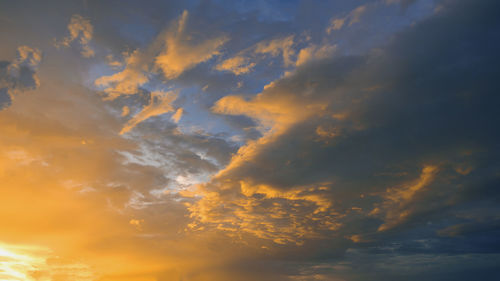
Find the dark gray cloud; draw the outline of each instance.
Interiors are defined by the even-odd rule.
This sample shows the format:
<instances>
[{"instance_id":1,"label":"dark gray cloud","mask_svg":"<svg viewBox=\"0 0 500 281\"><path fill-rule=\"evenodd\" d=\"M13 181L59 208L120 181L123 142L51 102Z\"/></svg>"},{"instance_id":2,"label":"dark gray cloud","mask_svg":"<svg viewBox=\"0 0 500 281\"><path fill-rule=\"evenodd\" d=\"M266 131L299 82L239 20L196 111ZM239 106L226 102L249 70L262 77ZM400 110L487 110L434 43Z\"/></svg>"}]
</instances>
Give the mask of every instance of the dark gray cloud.
<instances>
[{"instance_id":1,"label":"dark gray cloud","mask_svg":"<svg viewBox=\"0 0 500 281\"><path fill-rule=\"evenodd\" d=\"M500 166L499 98L497 85L500 39L499 2L491 0L395 1L369 1L323 2L207 1L172 2L152 1L142 6L133 1L51 2L61 4L61 16L38 2L30 24L42 31L59 24L46 38L64 38L66 24L73 14L82 14L93 27L92 46L96 56L83 62L75 49L57 50L48 41L32 36L48 49L51 60L42 71L37 69L42 54L35 48L22 47L15 59L0 62L0 110L15 104L19 93L32 90L41 91L35 100L23 99L24 105L2 112L1 127L13 136L0 140L8 149L9 163L27 165L39 172L34 178L50 178L44 186L59 186L77 192L98 222L120 222L117 232L110 231L88 241L80 237L94 236L75 230L88 252L112 248L117 257L124 253L135 262L148 255L156 266L137 266L134 277L144 273L160 280L496 280L500 247L499 184ZM222 36L228 39L202 59L198 58L167 80L161 72L138 63L133 70L145 73L148 81L109 102L93 85L96 77L109 75L119 69L106 66L104 60L110 53L115 60L132 56L132 51L144 52L149 64L169 47L164 41L167 30L181 30L185 23L190 32L176 43ZM119 136L120 127L150 103L153 91L179 91L179 96L168 105L185 110L180 122L171 120L174 110L156 111L127 134ZM256 66L243 75L215 69L218 64L237 55L250 59ZM291 64L286 65L282 47L259 53L254 50L292 35ZM360 7L364 11L359 18L327 33L332 18L345 17ZM6 6L1 15L22 10L24 1ZM312 58L297 65L299 52L310 48ZM3 21L27 29L18 19ZM38 76L47 79L47 87L39 87ZM95 228L85 225L90 233L102 233ZM27 142L35 138L37 146Z\"/></svg>"},{"instance_id":2,"label":"dark gray cloud","mask_svg":"<svg viewBox=\"0 0 500 281\"><path fill-rule=\"evenodd\" d=\"M399 246L391 251L398 253L425 253L429 259L439 254L498 253L498 233L498 177L500 170L496 160L500 157L498 127L498 87L495 81L500 41L500 22L494 11L500 7L495 1L444 1L434 15L395 35L391 42L362 56L342 57L308 64L264 90L260 100L241 101L238 105L266 109L269 103L285 107L284 99L308 107L320 103L326 106L324 112L296 122L274 138L251 148L255 151L250 160L231 167L204 188L219 195L213 203L212 217L203 221L220 223L229 217L237 217L225 227L245 230L246 224L254 224L255 229L264 221L253 221L252 217L262 219L276 227L254 233L260 238L271 239L282 238L291 242L294 235L307 238L309 233L301 228L308 226L327 240L351 239L353 248L383 249L385 245L398 242ZM436 281L451 272L457 278L458 258L452 266L436 257L443 269L436 267L425 277ZM313 194L332 203L326 213L306 209L310 201L320 207L321 202L305 197ZM418 273L404 273L404 267L394 266L395 273L385 272L386 280L406 279ZM484 271L491 272L493 263L481 267L479 261L466 270L469 277ZM281 221L264 217L266 208L272 212L283 212L289 215ZM263 116L256 108L241 112L260 121ZM330 229L313 221L339 223L339 228ZM382 256L373 255L370 261L356 261L357 264L378 263ZM301 250L308 252L318 250L307 242ZM254 187L253 193L246 192L241 180ZM321 255L319 250L315 256L320 259L336 256L332 254ZM326 186L328 190L304 190L315 186ZM309 217L312 221L297 221L296 215L301 218ZM254 205L252 210L244 209L242 204ZM494 276L480 274L488 280L495 280ZM351 277L355 280L366 280L366 276ZM295 202L294 208L282 202ZM295 233L285 233L289 226Z\"/></svg>"},{"instance_id":3,"label":"dark gray cloud","mask_svg":"<svg viewBox=\"0 0 500 281\"><path fill-rule=\"evenodd\" d=\"M4 88L0 89L0 110L6 108L10 106L12 101L10 95L8 94L8 90L7 88Z\"/></svg>"},{"instance_id":4,"label":"dark gray cloud","mask_svg":"<svg viewBox=\"0 0 500 281\"><path fill-rule=\"evenodd\" d=\"M41 50L31 48L27 46L20 46L17 50L17 57L10 62L8 61L0 61L0 109L5 108L11 105L13 97L18 93L23 91L36 89L40 83L35 72L42 58Z\"/></svg>"}]
</instances>

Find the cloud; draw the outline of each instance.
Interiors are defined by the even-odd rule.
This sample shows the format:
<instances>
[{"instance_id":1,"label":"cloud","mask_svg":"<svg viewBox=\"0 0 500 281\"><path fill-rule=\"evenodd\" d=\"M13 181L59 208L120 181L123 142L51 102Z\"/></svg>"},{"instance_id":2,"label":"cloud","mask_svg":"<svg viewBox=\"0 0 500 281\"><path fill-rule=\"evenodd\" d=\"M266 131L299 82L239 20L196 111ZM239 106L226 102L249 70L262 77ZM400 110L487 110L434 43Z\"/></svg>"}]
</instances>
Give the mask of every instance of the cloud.
<instances>
[{"instance_id":1,"label":"cloud","mask_svg":"<svg viewBox=\"0 0 500 281\"><path fill-rule=\"evenodd\" d=\"M178 108L174 115L172 116L172 120L176 123L178 123L180 120L182 116L184 111L183 108Z\"/></svg>"},{"instance_id":2,"label":"cloud","mask_svg":"<svg viewBox=\"0 0 500 281\"><path fill-rule=\"evenodd\" d=\"M414 21L412 17L396 20L413 23L369 51L361 52L339 38L324 38L323 21L310 18L331 10L329 4L296 6L290 1L294 17L277 22L254 11L233 12L231 5L218 6L212 1L193 6L182 30L201 42L219 37L207 27L195 30L192 25L209 20L220 22L226 35L239 25L250 26L238 42L233 35L223 46L230 58L240 55L255 65L250 76L212 71L221 61L213 56L199 66L187 67L175 80L167 80L154 59L165 50L166 35L179 29L180 19L173 20L173 29L160 29L157 24L170 21L164 15L185 9L182 5L161 9L154 5L109 5L109 13L99 5L88 5L88 13L104 15L111 22L125 14L136 20L138 14L159 33L155 41L125 56L123 68L132 71L106 80L102 85L113 101L103 102L97 92L77 81L83 69L93 71L96 62L69 59L67 52L52 53L36 73L43 82L38 87L32 78L39 61L35 52L19 50L19 61L1 63L1 81L10 87L0 89L0 103L9 104L11 89L35 91L33 95L19 94L0 118L0 219L3 223L0 239L12 245L20 241L52 251L49 256L30 250L25 253L42 259L37 269L48 267L32 277L40 279L157 280L285 280L498 280L499 225L498 104L497 86L499 1L443 1L443 10ZM308 42L293 39L290 71L276 80L270 73L277 62L284 61L283 50L255 53L259 41L266 47L294 28L312 31ZM248 140L235 137L234 127L255 132ZM9 72L9 65L24 65L27 79L18 71ZM127 128L133 130L124 136L115 133ZM231 78L244 82L239 89ZM148 91L158 87L175 91ZM218 16L228 9L229 17ZM385 13L376 16L386 22Z\"/></svg>"},{"instance_id":3,"label":"cloud","mask_svg":"<svg viewBox=\"0 0 500 281\"><path fill-rule=\"evenodd\" d=\"M52 253L50 249L42 247L30 245L14 245L0 243L0 257L2 261L0 268L2 276L5 280L55 280L61 278L83 281L89 281L96 278L88 265L80 263L76 260L70 260L58 257Z\"/></svg>"},{"instance_id":4,"label":"cloud","mask_svg":"<svg viewBox=\"0 0 500 281\"><path fill-rule=\"evenodd\" d=\"M206 61L214 56L219 54L219 48L229 40L226 36L221 36L213 38L209 38L204 40L199 39L195 40L192 35L187 31L188 18L189 14L185 10L176 24L171 27L165 36L165 48L155 59L155 63L159 68L167 79L172 79L176 78L186 70L191 68L198 64Z\"/></svg>"},{"instance_id":5,"label":"cloud","mask_svg":"<svg viewBox=\"0 0 500 281\"><path fill-rule=\"evenodd\" d=\"M38 69L43 82L31 95L19 95L9 110L1 111L0 126L0 186L0 219L5 223L0 234L0 241L13 245L21 241L29 245L42 246L50 251L50 255L28 252L29 256L42 258L40 263L20 264L12 260L13 267L24 273L34 273L30 277L42 280L133 280L137 278L156 278L170 269L180 276L186 276L195 271L203 271L211 251L200 250L207 240L195 238L185 231L188 213L176 191L184 187L175 181L176 176L192 177L209 175L225 164L235 148L221 137L212 135L182 134L172 122L161 122L165 126L139 126L134 133L124 138L115 133L121 129L123 117L100 99L96 92L67 77L74 77L79 70L76 63L58 51L48 62L52 67ZM168 108L168 99L175 100L175 93L153 93L150 107L137 118L152 116ZM125 155L147 160L156 157L161 161L159 166L129 161ZM179 259L177 254L165 254L167 249L201 258ZM154 241L164 238L165 243L158 246ZM26 200L30 200L30 208L26 208ZM163 190L167 188L173 192L168 194ZM0 242L0 252L5 249Z\"/></svg>"},{"instance_id":6,"label":"cloud","mask_svg":"<svg viewBox=\"0 0 500 281\"><path fill-rule=\"evenodd\" d=\"M444 14L437 14L401 32L388 45L359 56L343 56L313 61L299 66L297 70L267 85L262 92L251 98L236 95L223 97L212 107L213 113L248 116L258 122L263 136L241 147L228 165L207 183L198 186L196 193L203 198L189 206L193 221L192 228L199 231L208 228L217 229L236 239L247 234L277 243L306 243L311 240L338 235L372 243L386 239L381 233L390 231L394 235L403 235L404 231L420 231L428 220L445 225L450 216L456 216L460 204L481 204L471 197L457 197L456 183L463 187L462 192L478 184L491 191L489 184L457 168L477 160L486 166L498 152L490 140L499 138L492 117L496 109L488 104L497 102L497 97L490 95L494 86L490 82L495 72L491 58L495 51L484 47L487 42L494 40L488 30L494 30L498 25L497 20L484 31L476 16L494 17L487 5L473 8L469 1L449 6ZM460 41L471 36L473 44L463 49ZM495 179L495 172L484 169L484 178ZM468 24L459 37L454 36L462 23ZM475 13L463 13L465 7L474 9ZM470 52L481 55L468 60ZM481 69L481 75L475 75L473 69ZM487 83L477 88L478 80ZM379 215L372 211L376 206L380 211ZM312 198L323 198L321 203Z\"/></svg>"},{"instance_id":7,"label":"cloud","mask_svg":"<svg viewBox=\"0 0 500 281\"><path fill-rule=\"evenodd\" d=\"M244 233L252 234L261 239L268 239L278 244L294 243L299 245L303 244L304 239L311 239L324 237L317 231L326 231L333 232L340 227L339 219L343 216L331 209L332 203L323 196L327 193L328 188L324 186L311 186L284 191L270 186L258 185L242 180L238 183L226 181L217 186L221 190L227 190L223 193L210 190L214 187L202 187L198 191L204 194L203 198L188 208L195 222L188 226L194 230L202 229L207 226L226 232L231 237L237 237ZM226 214L231 211L231 215Z\"/></svg>"},{"instance_id":8,"label":"cloud","mask_svg":"<svg viewBox=\"0 0 500 281\"><path fill-rule=\"evenodd\" d=\"M251 71L252 69L256 64L257 63L251 62L253 63L249 62L248 58L246 58L242 56L234 56L236 57L229 58L221 62L220 64L216 65L215 69L221 71L229 71L235 74L235 75L239 75L247 73Z\"/></svg>"},{"instance_id":9,"label":"cloud","mask_svg":"<svg viewBox=\"0 0 500 281\"><path fill-rule=\"evenodd\" d=\"M127 116L130 112L130 108L128 106L124 106L122 107L122 111L121 115L122 117Z\"/></svg>"},{"instance_id":10,"label":"cloud","mask_svg":"<svg viewBox=\"0 0 500 281\"><path fill-rule=\"evenodd\" d=\"M367 5L361 5L356 8L350 12L345 17L339 18L335 18L331 19L330 25L327 27L326 31L329 35L332 31L342 29L346 23L349 26L359 22L362 16L366 11L367 9Z\"/></svg>"},{"instance_id":11,"label":"cloud","mask_svg":"<svg viewBox=\"0 0 500 281\"><path fill-rule=\"evenodd\" d=\"M103 76L95 80L95 85L105 87L104 90L108 95L107 100L113 100L122 95L133 95L138 93L139 87L149 82L152 76L160 74L169 80L175 79L185 71L194 67L199 64L208 60L214 56L219 54L219 49L229 39L225 36L205 38L190 31L188 27L188 12L184 11L177 21L175 21L167 28L160 33L148 47L143 50L137 49L125 57L125 61L123 70L112 75L107 76Z\"/></svg>"},{"instance_id":12,"label":"cloud","mask_svg":"<svg viewBox=\"0 0 500 281\"><path fill-rule=\"evenodd\" d=\"M125 58L125 66L122 71L109 76L103 76L95 80L94 85L108 87L103 89L108 95L106 99L113 100L122 95L133 95L138 93L139 87L149 81L148 74L148 68L145 63L147 56L136 50Z\"/></svg>"},{"instance_id":13,"label":"cloud","mask_svg":"<svg viewBox=\"0 0 500 281\"><path fill-rule=\"evenodd\" d=\"M4 88L0 89L0 110L1 110L10 106L11 104L11 98L8 92L8 90L7 88Z\"/></svg>"},{"instance_id":14,"label":"cloud","mask_svg":"<svg viewBox=\"0 0 500 281\"><path fill-rule=\"evenodd\" d=\"M411 215L411 209L408 207L415 198L414 197L430 184L435 179L439 167L428 165L423 168L418 180L404 185L400 187L391 188L386 190L386 192L381 195L385 200L379 206L372 210L370 214L375 216L380 215L384 215L384 224L379 226L378 231L383 231L395 226L407 219L407 217Z\"/></svg>"},{"instance_id":15,"label":"cloud","mask_svg":"<svg viewBox=\"0 0 500 281\"><path fill-rule=\"evenodd\" d=\"M71 18L67 28L69 32L69 35L61 40L61 42L56 42L57 47L61 46L68 47L70 46L72 42L77 41L81 48L81 55L87 58L94 57L95 53L93 49L90 45L93 35L93 27L89 20L75 13Z\"/></svg>"},{"instance_id":16,"label":"cloud","mask_svg":"<svg viewBox=\"0 0 500 281\"><path fill-rule=\"evenodd\" d=\"M335 52L337 48L337 46L335 45L331 45L327 44L322 46L312 45L302 49L299 52L296 63L296 66L299 66L307 62L314 60L331 58Z\"/></svg>"},{"instance_id":17,"label":"cloud","mask_svg":"<svg viewBox=\"0 0 500 281\"><path fill-rule=\"evenodd\" d=\"M263 40L255 44L240 51L235 55L224 60L215 66L214 69L221 71L226 71L231 72L236 75L246 74L252 71L257 64L261 62L267 56L275 57L282 56L284 66L287 67L293 65L293 61L295 53L294 46L294 34L286 37L280 37L268 40Z\"/></svg>"},{"instance_id":18,"label":"cloud","mask_svg":"<svg viewBox=\"0 0 500 281\"><path fill-rule=\"evenodd\" d=\"M138 113L131 118L123 128L120 132L120 134L124 134L128 132L134 128L138 124L152 117L161 115L175 110L172 104L177 97L178 93L174 91L169 91L165 92L159 91L151 92L150 102Z\"/></svg>"},{"instance_id":19,"label":"cloud","mask_svg":"<svg viewBox=\"0 0 500 281\"><path fill-rule=\"evenodd\" d=\"M293 64L292 57L295 53L294 49L292 48L294 44L294 35L285 37L273 39L268 41L263 41L256 44L255 49L255 53L260 54L268 54L272 56L277 56L281 54L283 58L284 66L288 66Z\"/></svg>"},{"instance_id":20,"label":"cloud","mask_svg":"<svg viewBox=\"0 0 500 281\"><path fill-rule=\"evenodd\" d=\"M40 50L26 46L21 46L17 48L17 57L12 62L4 61L0 61L0 110L10 106L15 96L20 92L36 89L40 84L38 76L36 75L36 71L42 59L42 54Z\"/></svg>"}]
</instances>

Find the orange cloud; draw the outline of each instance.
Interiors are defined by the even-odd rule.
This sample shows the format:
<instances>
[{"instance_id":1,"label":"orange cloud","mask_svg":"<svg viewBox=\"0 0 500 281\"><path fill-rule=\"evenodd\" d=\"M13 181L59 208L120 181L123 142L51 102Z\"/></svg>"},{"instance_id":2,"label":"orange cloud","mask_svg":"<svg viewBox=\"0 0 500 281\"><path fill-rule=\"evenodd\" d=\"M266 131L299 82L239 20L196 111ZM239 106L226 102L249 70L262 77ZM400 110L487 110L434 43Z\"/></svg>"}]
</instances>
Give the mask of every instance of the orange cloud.
<instances>
[{"instance_id":1,"label":"orange cloud","mask_svg":"<svg viewBox=\"0 0 500 281\"><path fill-rule=\"evenodd\" d=\"M89 20L77 14L72 16L67 28L70 34L60 42L55 44L57 47L61 46L69 47L73 41L77 40L81 47L81 55L87 58L92 57L96 54L93 49L90 45L90 42L93 36L93 27Z\"/></svg>"},{"instance_id":2,"label":"orange cloud","mask_svg":"<svg viewBox=\"0 0 500 281\"><path fill-rule=\"evenodd\" d=\"M107 100L113 100L122 95L132 95L137 94L139 87L149 82L151 76L160 72L168 79L175 79L186 70L208 60L214 56L220 54L219 50L224 43L228 41L227 36L220 36L212 38L200 38L192 34L187 28L189 12L184 11L177 21L176 21L168 28L161 32L149 46L143 50L135 50L125 58L125 66L123 70L112 75L107 76L103 76L95 80L95 85L105 87L104 90L108 95Z\"/></svg>"},{"instance_id":3,"label":"orange cloud","mask_svg":"<svg viewBox=\"0 0 500 281\"><path fill-rule=\"evenodd\" d=\"M384 222L378 229L378 231L383 231L391 228L405 221L413 213L409 205L414 199L415 196L424 190L427 186L431 184L439 171L438 166L426 165L422 170L420 176L417 180L392 188L388 188L381 196L386 200L379 205L379 206L372 210L370 214L376 216L383 216Z\"/></svg>"},{"instance_id":4,"label":"orange cloud","mask_svg":"<svg viewBox=\"0 0 500 281\"><path fill-rule=\"evenodd\" d=\"M109 76L104 76L95 80L95 85L107 87L104 90L109 96L105 99L112 100L122 95L135 95L138 91L138 87L148 82L149 80L147 73L148 69L144 62L145 58L143 54L136 50L126 57L125 62L125 67L122 71Z\"/></svg>"},{"instance_id":5,"label":"orange cloud","mask_svg":"<svg viewBox=\"0 0 500 281\"><path fill-rule=\"evenodd\" d=\"M256 45L255 49L255 53L260 54L269 54L273 56L277 56L281 54L283 58L284 64L286 66L293 65L292 57L295 53L294 49L292 48L294 44L294 35L292 35L287 37L274 39L273 40L260 42Z\"/></svg>"},{"instance_id":6,"label":"orange cloud","mask_svg":"<svg viewBox=\"0 0 500 281\"><path fill-rule=\"evenodd\" d=\"M204 196L194 204L189 204L188 208L195 221L188 226L193 230L202 231L206 225L225 232L229 237L237 237L243 233L251 234L261 239L270 240L277 244L293 243L301 245L305 239L318 238L323 236L322 232L335 231L341 226L340 220L343 216L335 211L330 200L324 197L329 188L320 186L304 187L285 191L266 185L256 185L242 180L238 183L227 181L217 186L217 191L212 191L214 182L208 185L199 187L199 192Z\"/></svg>"},{"instance_id":7,"label":"orange cloud","mask_svg":"<svg viewBox=\"0 0 500 281\"><path fill-rule=\"evenodd\" d=\"M178 108L174 115L170 118L176 123L178 123L180 120L182 116L184 111L183 108Z\"/></svg>"},{"instance_id":8,"label":"orange cloud","mask_svg":"<svg viewBox=\"0 0 500 281\"><path fill-rule=\"evenodd\" d=\"M223 61L217 65L216 65L215 69L221 71L229 71L235 74L235 75L239 75L247 73L251 71L252 69L256 64L257 63L251 62L253 63L249 62L249 59L242 56L237 56L230 58Z\"/></svg>"},{"instance_id":9,"label":"orange cloud","mask_svg":"<svg viewBox=\"0 0 500 281\"><path fill-rule=\"evenodd\" d=\"M185 10L176 24L166 32L164 40L165 40L165 48L155 59L155 64L160 68L167 79L173 79L177 77L186 70L191 68L198 64L208 60L212 57L219 54L219 48L229 40L226 36L222 36L201 40L194 40L192 35L187 30L187 24L189 13Z\"/></svg>"},{"instance_id":10,"label":"orange cloud","mask_svg":"<svg viewBox=\"0 0 500 281\"><path fill-rule=\"evenodd\" d=\"M120 132L120 134L124 134L128 132L132 129L138 124L152 117L164 114L170 112L174 110L172 104L177 97L177 92L172 91L164 92L160 91L156 91L151 93L150 103L146 106L138 113L131 118L123 128Z\"/></svg>"},{"instance_id":11,"label":"orange cloud","mask_svg":"<svg viewBox=\"0 0 500 281\"><path fill-rule=\"evenodd\" d=\"M366 11L367 9L367 5L361 5L356 8L344 17L340 18L333 18L331 21L329 26L327 27L326 31L329 35L332 31L342 29L346 23L350 26L354 24L359 22L362 16Z\"/></svg>"},{"instance_id":12,"label":"orange cloud","mask_svg":"<svg viewBox=\"0 0 500 281\"><path fill-rule=\"evenodd\" d=\"M331 58L335 52L337 48L336 45L331 45L325 44L327 45L320 46L312 45L302 49L299 52L296 63L296 66L299 66L311 61L316 60Z\"/></svg>"}]
</instances>

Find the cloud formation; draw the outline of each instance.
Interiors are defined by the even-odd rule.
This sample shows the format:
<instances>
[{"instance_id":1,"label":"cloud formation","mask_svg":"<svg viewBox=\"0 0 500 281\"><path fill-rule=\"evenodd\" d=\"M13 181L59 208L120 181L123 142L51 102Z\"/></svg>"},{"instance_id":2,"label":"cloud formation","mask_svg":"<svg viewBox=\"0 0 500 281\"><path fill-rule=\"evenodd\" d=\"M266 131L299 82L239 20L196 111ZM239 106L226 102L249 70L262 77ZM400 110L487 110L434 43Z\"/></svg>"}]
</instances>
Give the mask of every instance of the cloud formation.
<instances>
[{"instance_id":1,"label":"cloud formation","mask_svg":"<svg viewBox=\"0 0 500 281\"><path fill-rule=\"evenodd\" d=\"M496 12L500 9L498 1L447 0L330 2L278 1L274 2L154 1L142 6L132 1L119 3L59 1L58 9L26 0L16 4L0 2L0 31L10 37L0 49L0 88L0 219L3 223L0 232L0 279L132 281L183 280L187 281L398 280L497 280L500 255L499 175L497 70L500 22ZM49 38L74 14L89 15L70 27L68 45L79 44L84 36L96 59L87 59L79 54L55 51ZM96 38L90 37L85 22L92 23ZM17 58L9 58L17 48Z\"/></svg>"},{"instance_id":2,"label":"cloud formation","mask_svg":"<svg viewBox=\"0 0 500 281\"><path fill-rule=\"evenodd\" d=\"M56 42L57 47L61 46L68 47L75 41L79 43L81 50L81 55L87 58L95 56L95 53L93 49L90 45L93 35L93 27L89 20L80 15L76 14L71 17L70 21L67 26L69 32L68 36L63 38L60 42Z\"/></svg>"},{"instance_id":3,"label":"cloud formation","mask_svg":"<svg viewBox=\"0 0 500 281\"><path fill-rule=\"evenodd\" d=\"M253 69L252 68L257 64L253 62L249 62L249 59L242 56L234 56L236 57L229 58L223 61L219 64L216 67L217 70L222 71L229 71L235 74L235 75L239 75L247 73L251 71Z\"/></svg>"},{"instance_id":4,"label":"cloud formation","mask_svg":"<svg viewBox=\"0 0 500 281\"><path fill-rule=\"evenodd\" d=\"M184 11L176 24L169 28L169 29L165 36L165 48L155 59L155 63L161 70L164 76L168 79L176 78L186 70L219 54L219 48L229 39L225 36L221 36L213 38L194 40L192 34L189 33L187 28L189 12Z\"/></svg>"},{"instance_id":5,"label":"cloud formation","mask_svg":"<svg viewBox=\"0 0 500 281\"><path fill-rule=\"evenodd\" d=\"M17 48L17 56L12 62L4 61L0 61L0 110L10 106L15 96L20 92L36 89L40 84L39 78L36 74L36 70L42 58L42 54L40 50L26 46L21 46Z\"/></svg>"},{"instance_id":6,"label":"cloud formation","mask_svg":"<svg viewBox=\"0 0 500 281\"><path fill-rule=\"evenodd\" d=\"M94 85L108 87L103 90L109 95L105 99L113 100L122 95L132 95L137 94L140 86L150 81L146 73L148 69L144 63L145 57L137 50L129 54L125 59L125 66L122 71L109 76L103 76L95 80Z\"/></svg>"},{"instance_id":7,"label":"cloud formation","mask_svg":"<svg viewBox=\"0 0 500 281\"><path fill-rule=\"evenodd\" d=\"M189 13L185 10L180 17L159 34L151 44L144 50L137 49L127 56L126 56L123 70L112 75L107 76L103 76L95 80L95 85L105 87L104 90L108 95L107 99L112 100L122 95L133 95L138 93L138 88L149 82L152 75L161 73L167 80L175 79L185 71L219 54L219 49L229 39L224 35L212 38L206 38L197 34L193 34L188 28L188 21Z\"/></svg>"},{"instance_id":8,"label":"cloud formation","mask_svg":"<svg viewBox=\"0 0 500 281\"><path fill-rule=\"evenodd\" d=\"M494 73L488 58L493 53L485 53L443 76L442 69L449 69L468 54L470 50L482 49L483 43L493 40L490 33L478 31L484 26L477 24L475 15L485 15L485 9L466 16L462 13L463 6L450 4L445 11L401 33L390 45L363 56L341 57L300 66L295 73L278 80L265 87L263 92L248 100L238 96L227 96L214 103L213 112L221 114L247 115L262 124L263 137L240 148L227 167L208 183L197 188L204 198L189 207L198 228L209 225L234 236L239 232L251 232L258 237L281 243L302 241L315 237L325 237L348 231L355 241L370 241L377 231L383 232L397 227L411 229L418 223L417 217L434 215L434 220L444 223L446 217L439 216L440 209L457 207L455 199L440 202L440 198L453 197L453 181L467 181L471 170L458 167L487 151L495 151L484 134L495 126L486 114L474 114L481 102L491 99L489 87L471 88L477 76L469 76L473 68L480 68L488 78ZM470 23L459 40L452 31L459 19ZM419 47L424 52L417 52L410 46L429 35L431 29L434 37ZM468 36L476 38L474 45L462 50L459 42ZM353 230L355 218L370 221L369 226ZM462 93L474 91L474 99L479 103L470 104ZM427 101L439 96L441 106L439 111ZM463 134L451 124L467 125L467 134ZM265 216L263 210L270 209L284 217ZM449 54L438 61L431 59L440 55L444 49ZM482 124L482 130L475 130L473 124ZM400 167L398 172L385 172L391 168ZM461 79L461 86L449 84ZM430 82L447 77L438 84ZM309 198L323 198L322 203ZM294 214L300 211L301 222ZM477 38L477 32L485 35ZM488 5L473 8L483 9Z\"/></svg>"},{"instance_id":9,"label":"cloud formation","mask_svg":"<svg viewBox=\"0 0 500 281\"><path fill-rule=\"evenodd\" d=\"M292 64L292 56L295 53L292 47L294 43L294 36L292 35L286 37L273 39L269 41L260 42L256 45L255 49L255 53L260 54L268 54L274 56L282 55L284 66L288 66Z\"/></svg>"},{"instance_id":10,"label":"cloud formation","mask_svg":"<svg viewBox=\"0 0 500 281\"><path fill-rule=\"evenodd\" d=\"M133 116L127 123L120 132L120 134L124 134L128 132L132 129L138 124L152 117L161 115L169 112L174 111L173 103L177 97L177 93L173 91L161 92L163 91L155 91L150 93L150 100L149 104L145 106L142 110ZM177 119L180 119L180 115Z\"/></svg>"},{"instance_id":11,"label":"cloud formation","mask_svg":"<svg viewBox=\"0 0 500 281\"><path fill-rule=\"evenodd\" d=\"M330 25L327 27L326 31L329 35L332 31L342 29L346 24L349 26L359 22L362 16L366 11L367 9L367 5L361 5L356 8L350 12L345 16L340 18L335 18L331 19Z\"/></svg>"}]
</instances>

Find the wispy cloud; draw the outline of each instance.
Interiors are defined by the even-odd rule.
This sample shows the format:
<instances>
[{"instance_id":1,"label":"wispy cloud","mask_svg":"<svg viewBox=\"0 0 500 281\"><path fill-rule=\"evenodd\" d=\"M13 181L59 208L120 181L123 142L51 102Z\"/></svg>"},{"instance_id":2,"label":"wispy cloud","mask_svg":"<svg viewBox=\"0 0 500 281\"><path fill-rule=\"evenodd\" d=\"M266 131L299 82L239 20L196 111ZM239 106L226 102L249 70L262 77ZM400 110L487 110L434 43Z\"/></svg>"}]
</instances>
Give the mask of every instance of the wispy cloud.
<instances>
[{"instance_id":1,"label":"wispy cloud","mask_svg":"<svg viewBox=\"0 0 500 281\"><path fill-rule=\"evenodd\" d=\"M121 135L128 132L138 124L152 117L161 115L169 112L174 111L173 103L177 97L177 93L173 91L169 91L165 92L161 91L156 91L151 93L150 102L138 113L131 118L123 128L120 132Z\"/></svg>"}]
</instances>

